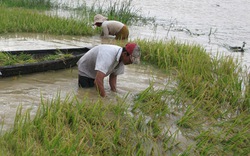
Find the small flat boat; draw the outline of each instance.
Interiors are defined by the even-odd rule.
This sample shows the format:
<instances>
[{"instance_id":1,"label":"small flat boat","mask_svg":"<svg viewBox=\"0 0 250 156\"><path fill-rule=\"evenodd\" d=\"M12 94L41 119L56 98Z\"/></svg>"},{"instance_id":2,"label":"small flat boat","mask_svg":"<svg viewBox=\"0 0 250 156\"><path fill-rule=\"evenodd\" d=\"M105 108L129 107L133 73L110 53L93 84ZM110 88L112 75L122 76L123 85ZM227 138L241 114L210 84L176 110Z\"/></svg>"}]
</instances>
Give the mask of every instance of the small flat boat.
<instances>
[{"instance_id":1,"label":"small flat boat","mask_svg":"<svg viewBox=\"0 0 250 156\"><path fill-rule=\"evenodd\" d=\"M39 58L50 55L67 54L71 55L64 58L52 60L44 60L40 62L27 63L8 65L0 65L0 78L28 74L39 72L43 72L53 70L57 70L69 68L76 66L77 61L90 49L92 49L89 47L85 47L83 48L79 48L59 49L48 49L32 50L6 51L0 52L0 53L4 53L10 56L14 55L16 56L26 54L30 55L34 58Z\"/></svg>"}]
</instances>

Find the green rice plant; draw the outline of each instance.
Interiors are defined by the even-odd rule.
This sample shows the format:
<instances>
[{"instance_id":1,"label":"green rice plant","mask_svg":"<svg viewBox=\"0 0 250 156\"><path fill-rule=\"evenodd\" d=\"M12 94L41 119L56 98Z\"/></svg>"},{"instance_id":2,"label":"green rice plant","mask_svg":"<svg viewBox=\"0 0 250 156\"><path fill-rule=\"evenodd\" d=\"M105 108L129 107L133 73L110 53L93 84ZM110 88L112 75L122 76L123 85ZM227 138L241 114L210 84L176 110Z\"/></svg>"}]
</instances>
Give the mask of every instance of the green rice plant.
<instances>
[{"instance_id":1,"label":"green rice plant","mask_svg":"<svg viewBox=\"0 0 250 156\"><path fill-rule=\"evenodd\" d=\"M50 9L52 6L52 2L49 0L1 0L0 3L0 5L4 5L10 7L20 7L32 9Z\"/></svg>"},{"instance_id":2,"label":"green rice plant","mask_svg":"<svg viewBox=\"0 0 250 156\"><path fill-rule=\"evenodd\" d=\"M14 64L12 63L16 61L13 61L12 56L1 52L0 55L0 66L3 66L12 64Z\"/></svg>"},{"instance_id":3,"label":"green rice plant","mask_svg":"<svg viewBox=\"0 0 250 156\"><path fill-rule=\"evenodd\" d=\"M139 112L143 113L143 114L151 117L152 119L163 118L168 114L170 113L167 102L168 99L166 98L167 94L167 90L159 90L155 91L153 87L153 85L152 83L149 87L142 92L138 94L132 107L132 112L134 113Z\"/></svg>"},{"instance_id":4,"label":"green rice plant","mask_svg":"<svg viewBox=\"0 0 250 156\"><path fill-rule=\"evenodd\" d=\"M242 109L243 105L241 100L245 98L241 95L247 90L243 90L242 85L245 81L241 78L242 68L240 67L238 62L233 61L233 59L229 57L216 57L212 58L201 46L197 45L180 44L173 40L169 42L159 41L154 41L138 40L138 42L142 48L142 60L146 60L151 64L155 65L162 69L166 70L166 72L177 71L178 86L180 90L184 90L189 97L194 98L198 97L206 101L211 101L211 103L215 103L219 104L223 103L225 105L221 105L221 109L224 109L229 106L233 109ZM246 83L246 89L249 84Z\"/></svg>"},{"instance_id":5,"label":"green rice plant","mask_svg":"<svg viewBox=\"0 0 250 156\"><path fill-rule=\"evenodd\" d=\"M32 57L32 55L28 54L20 53L22 54L16 55L12 55L8 53L1 52L0 55L0 66L6 66L18 64L31 63L35 62L35 61Z\"/></svg>"},{"instance_id":6,"label":"green rice plant","mask_svg":"<svg viewBox=\"0 0 250 156\"><path fill-rule=\"evenodd\" d=\"M233 60L231 57L224 56L218 57L219 56L212 57L200 46L196 45L180 44L173 40L169 42L159 41L155 41L137 40L142 50L142 60L146 60L151 64L155 65L169 73L176 78L178 86L173 91L175 97L181 98L181 100L176 100L182 103L180 104L173 103L174 105L168 107L175 107L175 105L182 105L182 107L187 109L179 109L184 115L176 121L178 126L194 130L199 133L198 137L197 148L193 151L198 155L217 155L230 153L233 154L244 154L249 152L246 146L249 146L249 142L248 135L245 134L250 132L246 127L248 127L250 123L246 118L246 122L242 122L242 115L247 118L249 115L249 76L248 72L244 71L238 62ZM228 121L233 118L238 119L240 122L235 123L234 126L228 126ZM218 123L222 123L220 128L226 129L222 133L216 130ZM211 127L211 129L207 130L207 126ZM227 138L231 135L231 139ZM227 137L224 136L228 133Z\"/></svg>"},{"instance_id":7,"label":"green rice plant","mask_svg":"<svg viewBox=\"0 0 250 156\"><path fill-rule=\"evenodd\" d=\"M203 131L196 137L197 143L196 151L203 155L210 155L208 154L217 155L247 155L248 152L249 154L249 148L248 148L250 144L249 140L250 136L249 133L249 129L248 127L250 122L249 119L249 115L244 112L240 115L235 118L230 119L232 120L223 121L219 123L216 123L216 125L211 125L211 128L208 129Z\"/></svg>"},{"instance_id":8,"label":"green rice plant","mask_svg":"<svg viewBox=\"0 0 250 156\"><path fill-rule=\"evenodd\" d=\"M104 103L101 99L94 101L89 101L87 98L83 101L78 101L75 97L71 98L68 95L63 101L58 94L56 99L48 100L41 100L41 104L35 116L31 118L28 110L23 116L22 114L23 110L19 106L15 120L13 130L4 133L0 138L0 147L1 151L6 151L14 155L18 154L45 155L49 154L68 155L129 155L140 154L147 155L151 153L158 155L166 152L161 145L163 140L167 140L167 136L160 133L161 131L159 125L156 123L150 123L146 124L145 120L147 119L142 116L132 117L127 114L127 105L121 103L116 105ZM125 111L125 112L118 110L118 105ZM155 142L156 137L158 141Z\"/></svg>"},{"instance_id":9,"label":"green rice plant","mask_svg":"<svg viewBox=\"0 0 250 156\"><path fill-rule=\"evenodd\" d=\"M29 61L33 59L33 58L31 54L25 54L21 52L19 55L15 55L17 56L17 59L27 62L31 62Z\"/></svg>"},{"instance_id":10,"label":"green rice plant","mask_svg":"<svg viewBox=\"0 0 250 156\"><path fill-rule=\"evenodd\" d=\"M184 115L177 121L177 125L184 128L189 128L193 130L195 129L197 130L201 128L203 123L205 122L203 118L203 117L199 111L199 106L200 108L199 104L194 105L190 104L192 105L188 105L186 110L185 111ZM195 120L195 119L199 119L200 120Z\"/></svg>"},{"instance_id":11,"label":"green rice plant","mask_svg":"<svg viewBox=\"0 0 250 156\"><path fill-rule=\"evenodd\" d=\"M221 143L225 145L223 150L232 152L236 154L237 153L239 153L246 154L250 152L249 148L248 148L250 144L250 129L249 131L250 120L249 118L250 116L248 111L244 111L246 112L241 112L237 117L233 117L229 120L228 121L224 121L223 124L224 125L221 133L224 134L222 138L223 139Z\"/></svg>"},{"instance_id":12,"label":"green rice plant","mask_svg":"<svg viewBox=\"0 0 250 156\"><path fill-rule=\"evenodd\" d=\"M7 8L0 6L0 33L15 32L22 32L43 33L57 34L59 35L63 34L68 35L92 35L96 32L95 31L89 23L85 20L78 20L71 18L64 18L56 16L52 16L33 10L28 10L17 8Z\"/></svg>"},{"instance_id":13,"label":"green rice plant","mask_svg":"<svg viewBox=\"0 0 250 156\"><path fill-rule=\"evenodd\" d=\"M167 73L166 77L172 77L169 79L174 81L174 87L168 86L172 83L165 84L164 89L155 89L153 83L146 89L140 92L135 98L132 104L126 103L129 96L112 100L108 100L98 99L95 101L87 99L79 100L75 97L62 100L60 96L50 101L41 100L41 104L34 118L29 117L29 110L25 116L20 115L22 111L17 111L17 116L15 122L14 128L0 136L0 151L3 151L3 155L9 154L10 155L50 155L54 154L63 155L172 155L246 155L249 153L250 137L249 127L250 123L249 108L250 76L248 72L244 72L238 64L229 57L210 57L204 49L197 45L180 44L175 41L158 41L136 40L141 47L143 63L149 63L161 69ZM179 134L182 134L183 139L179 139ZM187 146L182 145L187 142Z\"/></svg>"},{"instance_id":14,"label":"green rice plant","mask_svg":"<svg viewBox=\"0 0 250 156\"><path fill-rule=\"evenodd\" d=\"M134 9L134 8L131 4L131 0L127 1L117 1L113 3L107 2L111 4L105 10L102 4L96 5L95 1L91 7L87 7L86 4L80 6L76 9L67 7L66 10L70 10L73 15L71 15L67 18L63 18L56 15L48 15L48 13L43 12L35 10L27 9L23 9L26 8L42 8L44 7L48 9L52 7L51 1L42 0L38 1L34 0L23 0L13 1L11 0L0 3L0 33L17 32L47 33L53 34L64 35L92 35L100 31L100 29L92 29L92 22L90 22L97 13L103 14L109 17L110 20L117 20L129 25L129 24L134 23L140 21L150 21L150 18L144 18L138 14L138 10ZM12 9L5 6L13 6ZM58 8L61 6L52 6ZM25 7L23 8L17 8L18 7Z\"/></svg>"},{"instance_id":15,"label":"green rice plant","mask_svg":"<svg viewBox=\"0 0 250 156\"><path fill-rule=\"evenodd\" d=\"M69 53L68 54L60 53L62 52L58 52L55 54L45 55L45 56L39 59L39 61L43 61L56 60L63 60L68 58L73 57L73 55Z\"/></svg>"},{"instance_id":16,"label":"green rice plant","mask_svg":"<svg viewBox=\"0 0 250 156\"><path fill-rule=\"evenodd\" d=\"M110 1L106 0L101 2L97 0L95 1L94 1L89 10L92 20L93 18L96 14L102 14L108 17L109 20L115 20L120 21L128 25L134 24L138 22L144 23L145 24L151 21L154 21L154 18L146 18L139 14L140 10L141 9L136 9L132 4L133 1L131 0L126 0L120 1L122 0ZM108 4L108 6L104 7L105 5L103 4Z\"/></svg>"},{"instance_id":17,"label":"green rice plant","mask_svg":"<svg viewBox=\"0 0 250 156\"><path fill-rule=\"evenodd\" d=\"M209 130L207 131L200 132L202 133L196 138L201 140L202 141L198 141L197 146L197 155L211 155L215 154L217 149L218 149L217 143L219 142L219 138L216 136L215 135L217 134L213 134L213 132ZM223 153L219 153L223 155L226 154L225 152Z\"/></svg>"},{"instance_id":18,"label":"green rice plant","mask_svg":"<svg viewBox=\"0 0 250 156\"><path fill-rule=\"evenodd\" d=\"M58 60L63 60L69 58L74 56L70 53L66 54L60 52L55 53L57 54L44 55L43 57L33 58L34 57L30 54L25 54L21 52L21 53L17 55L13 55L8 53L3 52L1 53L0 54L0 66L6 66L22 64L33 63L45 61Z\"/></svg>"},{"instance_id":19,"label":"green rice plant","mask_svg":"<svg viewBox=\"0 0 250 156\"><path fill-rule=\"evenodd\" d=\"M243 78L242 79L243 83L242 81L242 87L243 85L242 90L243 90L242 93L242 98L238 100L240 101L238 102L240 111L248 111L250 114L250 73L246 73L242 75ZM248 70L250 70L249 68Z\"/></svg>"},{"instance_id":20,"label":"green rice plant","mask_svg":"<svg viewBox=\"0 0 250 156\"><path fill-rule=\"evenodd\" d=\"M135 9L132 4L132 0L127 0L125 1L117 1L113 2L109 1L109 5L107 9L107 10L103 11L105 12L103 13L108 15L108 19L112 19L115 20L120 21L129 25L136 22L141 21L145 23L153 19L149 18L145 18L139 14L140 10L139 9Z\"/></svg>"}]
</instances>

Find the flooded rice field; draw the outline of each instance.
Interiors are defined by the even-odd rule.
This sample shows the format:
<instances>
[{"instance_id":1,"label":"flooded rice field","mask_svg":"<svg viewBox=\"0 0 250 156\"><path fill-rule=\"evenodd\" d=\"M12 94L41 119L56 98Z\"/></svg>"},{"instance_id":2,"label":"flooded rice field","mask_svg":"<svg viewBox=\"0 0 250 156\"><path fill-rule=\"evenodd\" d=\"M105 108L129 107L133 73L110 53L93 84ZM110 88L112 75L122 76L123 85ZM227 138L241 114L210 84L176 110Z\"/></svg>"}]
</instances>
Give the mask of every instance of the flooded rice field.
<instances>
[{"instance_id":1,"label":"flooded rice field","mask_svg":"<svg viewBox=\"0 0 250 156\"><path fill-rule=\"evenodd\" d=\"M154 2L147 0L133 0L134 6L139 9L141 14L146 17L155 17L156 22L145 26L137 25L129 26L131 40L138 38L155 39L164 39L169 40L174 38L178 41L199 44L205 47L209 53L214 54L218 52L225 55L230 55L240 60L244 66L250 67L250 20L248 17L249 13L250 1L246 0L240 0L236 1L230 0L225 1L213 0L208 1L204 0L197 1L191 0L185 1L177 0L173 1L167 0L155 0ZM22 104L23 108L32 108L31 114L34 113L42 97L47 98L53 98L59 93L62 98L70 94L75 95L80 98L87 95L94 99L97 92L93 89L85 90L78 89L77 84L77 68L72 69L28 75L17 77L13 77L0 80L0 123L5 122L4 130L12 125L17 107ZM15 50L38 49L63 48L92 46L104 43L110 43L113 41L107 40L103 40L98 36L87 37L77 36L59 36L44 34L21 33L17 34L0 34L0 50ZM119 96L123 96L129 93L135 94L148 87L151 81L154 80L159 87L168 81L167 76L156 70L151 67L130 65L126 67L125 74L118 78L118 82ZM237 53L230 51L229 46L242 46L243 41L247 42L244 53ZM60 0L59 3L67 3L69 5L79 5L86 1L74 0L68 1L64 0ZM91 5L93 1L87 0L86 3ZM108 92L111 99L113 93Z\"/></svg>"},{"instance_id":2,"label":"flooded rice field","mask_svg":"<svg viewBox=\"0 0 250 156\"><path fill-rule=\"evenodd\" d=\"M45 100L50 99L54 99L58 95L64 99L64 97L71 96L71 97L75 96L80 99L83 99L87 96L93 100L98 100L97 92L96 92L95 88L87 89L78 88L78 72L76 67L65 70L53 71L20 76L1 79L0 84L0 96L1 94L0 103L0 123L5 122L4 129L10 128L13 124L13 120L17 109L21 104L24 110L31 109L31 115L34 115L41 101L41 99ZM107 77L105 80L105 84L106 91L108 95L107 100L114 100L116 95L122 97L129 93L129 96L133 96L140 92L148 87L151 82L154 82L156 86L160 87L169 82L166 75L159 71L155 74L156 69L149 66L135 65L130 65L129 69L126 66L126 73L118 77L118 82L117 84L118 92L114 93L110 91Z\"/></svg>"}]
</instances>

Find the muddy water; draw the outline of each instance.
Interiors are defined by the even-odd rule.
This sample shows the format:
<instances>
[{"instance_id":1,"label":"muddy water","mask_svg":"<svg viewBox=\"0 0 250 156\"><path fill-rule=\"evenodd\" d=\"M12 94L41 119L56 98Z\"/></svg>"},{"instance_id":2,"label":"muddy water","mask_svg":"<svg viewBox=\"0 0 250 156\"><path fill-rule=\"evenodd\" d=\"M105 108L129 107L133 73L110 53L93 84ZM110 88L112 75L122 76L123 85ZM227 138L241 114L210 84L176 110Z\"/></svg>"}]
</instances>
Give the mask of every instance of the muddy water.
<instances>
[{"instance_id":1,"label":"muddy water","mask_svg":"<svg viewBox=\"0 0 250 156\"><path fill-rule=\"evenodd\" d=\"M75 68L64 70L47 72L8 78L1 79L0 84L0 96L1 94L0 103L0 121L5 123L4 130L12 126L15 115L16 109L20 104L24 110L31 109L31 114L34 115L40 102L41 97L45 100L49 99L50 100L54 98L59 95L63 98L70 96L72 97L75 96L82 100L86 95L93 100L97 100L98 98L95 88L87 89L78 88L77 83L77 68ZM160 71L155 74L156 69L149 66L135 65L131 65L126 67L126 73L118 77L118 82L117 84L118 92L114 93L110 91L107 77L105 80L105 84L106 91L108 96L107 99L111 100L118 96L122 97L129 93L129 96L132 96L145 89L149 86L150 82L154 82L156 86L161 87L168 81L166 75Z\"/></svg>"},{"instance_id":2,"label":"muddy water","mask_svg":"<svg viewBox=\"0 0 250 156\"><path fill-rule=\"evenodd\" d=\"M236 1L232 0L223 1L215 0L201 0L197 1L191 0L174 0L155 0L153 4L151 0L133 0L134 6L139 9L142 15L156 18L156 22L145 26L140 26L136 25L130 26L130 39L142 38L153 39L164 39L169 40L174 38L181 42L195 43L200 44L206 48L208 52L214 55L218 52L225 55L230 55L235 58L239 58L243 64L250 68L250 20L248 16L250 13L250 1L246 0L240 0ZM0 80L0 123L5 123L4 129L8 129L12 126L17 108L21 103L24 109L32 108L30 113L34 115L42 96L45 100L53 98L59 93L62 98L68 95L76 95L79 99L88 96L95 100L96 96L96 89L78 89L77 84L77 68L72 69L28 75L3 79ZM0 34L0 50L17 50L34 49L63 48L93 46L103 43L112 43L112 40L104 40L100 39L99 35L90 37L74 36L57 36L42 34L20 33L22 34ZM157 86L159 87L168 82L167 76L151 67L130 65L126 67L126 73L118 78L118 95L109 91L109 86L105 79L105 84L108 94L108 99L112 99L115 95L123 96L131 92L131 96L148 87L151 80L155 81ZM243 41L247 42L244 53L234 53L229 50L227 46L241 46ZM57 0L61 3L77 6L83 3L83 0ZM86 0L88 5L92 5L92 0ZM173 131L177 130L174 127Z\"/></svg>"}]
</instances>

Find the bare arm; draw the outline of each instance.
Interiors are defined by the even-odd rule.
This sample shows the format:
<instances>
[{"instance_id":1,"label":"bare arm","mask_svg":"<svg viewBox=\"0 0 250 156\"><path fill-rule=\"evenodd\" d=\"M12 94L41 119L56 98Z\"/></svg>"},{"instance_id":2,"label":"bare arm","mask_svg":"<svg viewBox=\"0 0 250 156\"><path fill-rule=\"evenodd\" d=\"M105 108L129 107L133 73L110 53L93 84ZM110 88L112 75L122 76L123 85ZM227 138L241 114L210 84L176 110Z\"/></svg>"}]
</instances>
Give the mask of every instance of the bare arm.
<instances>
[{"instance_id":1,"label":"bare arm","mask_svg":"<svg viewBox=\"0 0 250 156\"><path fill-rule=\"evenodd\" d=\"M117 90L116 89L117 75L111 74L110 73L109 79L109 83L112 91L116 92Z\"/></svg>"},{"instance_id":2,"label":"bare arm","mask_svg":"<svg viewBox=\"0 0 250 156\"><path fill-rule=\"evenodd\" d=\"M109 31L107 25L103 25L105 26L102 26L102 36L106 38L109 37Z\"/></svg>"},{"instance_id":3,"label":"bare arm","mask_svg":"<svg viewBox=\"0 0 250 156\"><path fill-rule=\"evenodd\" d=\"M104 81L103 83L105 76L105 74L100 71L97 71L96 78L95 77L95 82L94 82L96 86L96 88L101 96L103 97L107 96L106 95L104 88Z\"/></svg>"}]
</instances>

